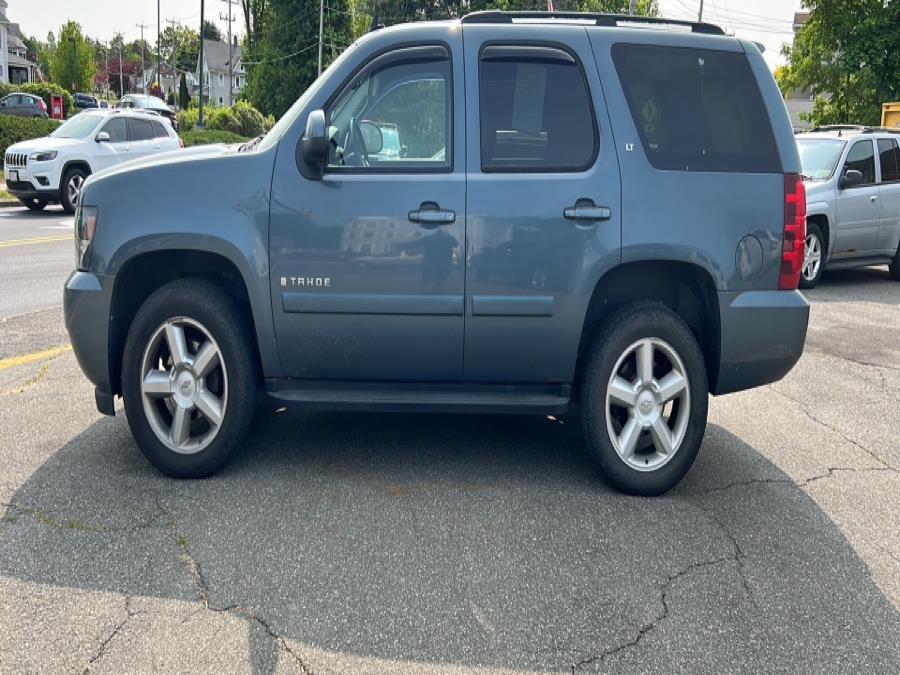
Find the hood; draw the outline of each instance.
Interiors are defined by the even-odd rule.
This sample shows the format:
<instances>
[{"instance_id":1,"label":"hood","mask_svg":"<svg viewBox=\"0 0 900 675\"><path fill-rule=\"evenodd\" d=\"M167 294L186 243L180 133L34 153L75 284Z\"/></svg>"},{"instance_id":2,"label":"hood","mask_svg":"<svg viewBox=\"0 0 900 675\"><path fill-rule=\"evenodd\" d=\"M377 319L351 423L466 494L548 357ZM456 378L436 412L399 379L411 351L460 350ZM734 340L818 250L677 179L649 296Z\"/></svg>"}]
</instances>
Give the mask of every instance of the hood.
<instances>
[{"instance_id":1,"label":"hood","mask_svg":"<svg viewBox=\"0 0 900 675\"><path fill-rule=\"evenodd\" d=\"M808 203L812 201L820 199L827 195L831 195L834 191L833 178L825 181L817 180L815 181L805 180L804 185Z\"/></svg>"},{"instance_id":2,"label":"hood","mask_svg":"<svg viewBox=\"0 0 900 675\"><path fill-rule=\"evenodd\" d=\"M217 144L200 146L161 153L115 165L91 176L91 179L98 179L102 177L134 172L149 168L182 163L200 161L229 154L236 154L240 145L223 145Z\"/></svg>"},{"instance_id":3,"label":"hood","mask_svg":"<svg viewBox=\"0 0 900 675\"><path fill-rule=\"evenodd\" d=\"M81 139L61 138L55 138L47 136L40 138L27 140L11 145L7 148L7 152L19 152L23 153L41 150L58 150L62 148L85 144L85 140Z\"/></svg>"}]
</instances>

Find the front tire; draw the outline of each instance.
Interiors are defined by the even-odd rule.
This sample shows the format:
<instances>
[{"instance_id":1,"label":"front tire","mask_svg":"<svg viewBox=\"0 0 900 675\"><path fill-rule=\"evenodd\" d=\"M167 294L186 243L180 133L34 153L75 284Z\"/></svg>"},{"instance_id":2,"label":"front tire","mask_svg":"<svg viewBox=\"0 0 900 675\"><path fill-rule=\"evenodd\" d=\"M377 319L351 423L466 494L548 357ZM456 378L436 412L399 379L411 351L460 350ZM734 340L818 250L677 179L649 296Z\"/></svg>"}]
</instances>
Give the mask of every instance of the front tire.
<instances>
[{"instance_id":1,"label":"front tire","mask_svg":"<svg viewBox=\"0 0 900 675\"><path fill-rule=\"evenodd\" d=\"M76 209L82 186L88 175L83 169L77 168L72 168L67 171L63 178L60 190L60 202L65 213L73 215Z\"/></svg>"},{"instance_id":2,"label":"front tire","mask_svg":"<svg viewBox=\"0 0 900 675\"><path fill-rule=\"evenodd\" d=\"M175 478L201 478L211 475L223 465L245 437L253 416L257 387L257 372L247 320L230 296L211 283L196 279L182 279L165 285L148 298L135 316L127 337L123 355L122 384L126 414L132 432L143 454L162 473Z\"/></svg>"},{"instance_id":3,"label":"front tire","mask_svg":"<svg viewBox=\"0 0 900 675\"><path fill-rule=\"evenodd\" d=\"M48 202L46 199L30 198L20 198L20 200L25 207L34 212L40 212L47 206Z\"/></svg>"},{"instance_id":4,"label":"front tire","mask_svg":"<svg viewBox=\"0 0 900 675\"><path fill-rule=\"evenodd\" d=\"M801 269L799 287L803 289L812 289L818 284L824 270L825 254L824 236L822 230L816 223L808 222L804 253L804 258Z\"/></svg>"},{"instance_id":5,"label":"front tire","mask_svg":"<svg viewBox=\"0 0 900 675\"><path fill-rule=\"evenodd\" d=\"M660 495L675 486L687 472L697 456L706 427L708 400L708 385L704 360L696 339L682 318L659 302L642 302L629 305L612 314L592 341L582 375L580 395L581 420L586 445L606 477L619 489L626 493L648 496Z\"/></svg>"}]
</instances>

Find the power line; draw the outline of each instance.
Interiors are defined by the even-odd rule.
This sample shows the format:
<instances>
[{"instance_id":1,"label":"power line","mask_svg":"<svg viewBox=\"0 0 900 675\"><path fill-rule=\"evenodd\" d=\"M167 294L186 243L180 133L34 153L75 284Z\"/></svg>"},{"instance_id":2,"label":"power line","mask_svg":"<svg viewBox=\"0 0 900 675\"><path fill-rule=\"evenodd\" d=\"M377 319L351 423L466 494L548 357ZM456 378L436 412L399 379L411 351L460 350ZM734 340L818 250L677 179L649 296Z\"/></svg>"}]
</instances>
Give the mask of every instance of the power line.
<instances>
[{"instance_id":1,"label":"power line","mask_svg":"<svg viewBox=\"0 0 900 675\"><path fill-rule=\"evenodd\" d=\"M271 59L256 61L243 61L244 65L259 65L278 62L289 59L293 57L306 52L314 48L319 46L319 41L317 40L303 49L284 56Z\"/></svg>"}]
</instances>

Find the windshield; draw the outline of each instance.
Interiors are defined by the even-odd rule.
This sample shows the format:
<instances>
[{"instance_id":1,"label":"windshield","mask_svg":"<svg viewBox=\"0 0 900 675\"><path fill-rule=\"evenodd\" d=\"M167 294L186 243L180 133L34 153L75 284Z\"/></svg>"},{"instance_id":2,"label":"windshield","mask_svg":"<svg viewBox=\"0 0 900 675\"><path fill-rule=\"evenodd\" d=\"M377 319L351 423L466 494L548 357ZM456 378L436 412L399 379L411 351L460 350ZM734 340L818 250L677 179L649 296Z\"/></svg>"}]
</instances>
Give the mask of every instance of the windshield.
<instances>
[{"instance_id":1,"label":"windshield","mask_svg":"<svg viewBox=\"0 0 900 675\"><path fill-rule=\"evenodd\" d=\"M801 160L802 172L805 178L812 180L827 180L833 175L846 143L844 140L832 139L798 139L797 144Z\"/></svg>"},{"instance_id":2,"label":"windshield","mask_svg":"<svg viewBox=\"0 0 900 675\"><path fill-rule=\"evenodd\" d=\"M329 71L338 66L354 51L357 43L353 43L332 62L322 73L301 95L298 99L263 138L257 147L260 151L264 151L278 143L281 137L294 123L307 105L313 93L317 91L318 86Z\"/></svg>"},{"instance_id":3,"label":"windshield","mask_svg":"<svg viewBox=\"0 0 900 675\"><path fill-rule=\"evenodd\" d=\"M50 137L56 138L85 139L92 133L104 118L97 115L87 115L82 113L71 118L50 134Z\"/></svg>"}]
</instances>

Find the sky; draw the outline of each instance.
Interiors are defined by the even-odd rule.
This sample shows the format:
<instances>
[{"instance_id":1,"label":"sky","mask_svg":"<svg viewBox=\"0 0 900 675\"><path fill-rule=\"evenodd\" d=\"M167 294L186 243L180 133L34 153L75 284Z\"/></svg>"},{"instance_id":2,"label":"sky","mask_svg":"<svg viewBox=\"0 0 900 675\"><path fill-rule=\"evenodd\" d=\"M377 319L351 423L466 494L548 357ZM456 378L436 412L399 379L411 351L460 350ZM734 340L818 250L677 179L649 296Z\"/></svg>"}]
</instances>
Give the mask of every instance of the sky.
<instances>
[{"instance_id":1,"label":"sky","mask_svg":"<svg viewBox=\"0 0 900 675\"><path fill-rule=\"evenodd\" d=\"M104 41L111 39L116 32L122 32L128 41L140 36L139 23L147 24L144 37L151 43L155 43L157 16L157 0L8 0L7 17L20 24L24 33L44 39L50 30L56 32L69 18L78 21L87 35ZM783 43L791 41L793 13L800 9L801 0L704 0L704 20L717 24L740 37L760 42L766 46L765 58L772 69L783 62L779 53ZM199 29L200 20L200 0L159 0L163 28L170 18ZM662 16L696 19L701 0L658 0ZM205 0L205 17L218 24L224 31L227 23L218 17L228 9L224 1ZM232 7L236 18L234 31L243 33L243 18L239 4Z\"/></svg>"}]
</instances>

